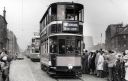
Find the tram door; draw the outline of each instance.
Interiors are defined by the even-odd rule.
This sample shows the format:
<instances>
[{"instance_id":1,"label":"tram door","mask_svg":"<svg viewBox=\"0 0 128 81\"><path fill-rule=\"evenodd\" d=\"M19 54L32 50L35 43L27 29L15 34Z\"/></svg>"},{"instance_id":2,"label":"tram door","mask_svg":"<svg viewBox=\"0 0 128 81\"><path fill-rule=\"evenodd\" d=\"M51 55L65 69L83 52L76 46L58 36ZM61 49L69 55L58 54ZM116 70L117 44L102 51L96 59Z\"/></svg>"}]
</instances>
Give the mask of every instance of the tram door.
<instances>
[{"instance_id":1,"label":"tram door","mask_svg":"<svg viewBox=\"0 0 128 81\"><path fill-rule=\"evenodd\" d=\"M65 39L59 39L59 54L65 54L65 47L66 49L65 43Z\"/></svg>"}]
</instances>

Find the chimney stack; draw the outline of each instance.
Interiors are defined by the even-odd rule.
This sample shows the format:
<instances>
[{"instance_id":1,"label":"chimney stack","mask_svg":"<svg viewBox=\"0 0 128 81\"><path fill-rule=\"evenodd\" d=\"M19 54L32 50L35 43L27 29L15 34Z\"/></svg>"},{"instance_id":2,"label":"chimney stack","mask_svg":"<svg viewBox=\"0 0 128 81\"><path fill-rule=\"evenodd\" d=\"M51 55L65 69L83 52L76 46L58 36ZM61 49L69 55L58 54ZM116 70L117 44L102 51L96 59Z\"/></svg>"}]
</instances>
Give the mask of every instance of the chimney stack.
<instances>
[{"instance_id":1,"label":"chimney stack","mask_svg":"<svg viewBox=\"0 0 128 81\"><path fill-rule=\"evenodd\" d=\"M6 13L5 6L3 12L3 16L6 20Z\"/></svg>"}]
</instances>

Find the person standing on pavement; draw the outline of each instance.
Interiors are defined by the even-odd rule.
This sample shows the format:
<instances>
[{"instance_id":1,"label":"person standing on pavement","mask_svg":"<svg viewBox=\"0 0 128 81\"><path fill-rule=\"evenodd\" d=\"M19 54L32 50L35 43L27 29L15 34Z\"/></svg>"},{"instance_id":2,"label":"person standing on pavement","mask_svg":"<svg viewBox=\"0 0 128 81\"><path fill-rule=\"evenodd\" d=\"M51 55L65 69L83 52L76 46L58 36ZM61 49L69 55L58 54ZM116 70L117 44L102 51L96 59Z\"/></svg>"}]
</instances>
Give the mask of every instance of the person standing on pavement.
<instances>
[{"instance_id":1,"label":"person standing on pavement","mask_svg":"<svg viewBox=\"0 0 128 81\"><path fill-rule=\"evenodd\" d=\"M95 52L91 52L94 53L92 55L91 64L92 74L95 74L95 61L96 53Z\"/></svg>"},{"instance_id":2,"label":"person standing on pavement","mask_svg":"<svg viewBox=\"0 0 128 81\"><path fill-rule=\"evenodd\" d=\"M2 68L4 67L4 61L3 63L0 59L0 81L3 81L3 72L2 74L3 70ZM0 52L0 54L1 54L1 53Z\"/></svg>"},{"instance_id":3,"label":"person standing on pavement","mask_svg":"<svg viewBox=\"0 0 128 81\"><path fill-rule=\"evenodd\" d=\"M113 81L122 81L121 76L122 69L121 68L121 63L122 61L121 60L122 54L118 53L117 55L117 59L115 67L115 80Z\"/></svg>"},{"instance_id":4,"label":"person standing on pavement","mask_svg":"<svg viewBox=\"0 0 128 81\"><path fill-rule=\"evenodd\" d=\"M82 66L82 72L85 74L89 73L88 72L88 51L86 49L84 53L83 52L82 60L82 64L83 68Z\"/></svg>"},{"instance_id":5,"label":"person standing on pavement","mask_svg":"<svg viewBox=\"0 0 128 81\"><path fill-rule=\"evenodd\" d=\"M92 57L92 52L90 52L88 56L88 62L89 74L91 74L91 59L92 61L91 55Z\"/></svg>"},{"instance_id":6,"label":"person standing on pavement","mask_svg":"<svg viewBox=\"0 0 128 81\"><path fill-rule=\"evenodd\" d=\"M96 51L95 64L96 69L95 72L96 70L96 75L99 76L99 74L97 70L97 64L99 57L100 53L97 49Z\"/></svg>"},{"instance_id":7,"label":"person standing on pavement","mask_svg":"<svg viewBox=\"0 0 128 81\"><path fill-rule=\"evenodd\" d=\"M113 81L114 79L114 65L116 61L116 57L114 52L110 50L109 52L108 59L108 79L109 81Z\"/></svg>"},{"instance_id":8,"label":"person standing on pavement","mask_svg":"<svg viewBox=\"0 0 128 81\"><path fill-rule=\"evenodd\" d=\"M103 71L103 77L107 77L108 75L108 61L107 63L108 56L108 52L106 50L103 54L104 60L104 64L103 68L104 66Z\"/></svg>"},{"instance_id":9,"label":"person standing on pavement","mask_svg":"<svg viewBox=\"0 0 128 81\"><path fill-rule=\"evenodd\" d=\"M104 60L104 59L102 51L101 50L97 63L97 65L98 77L102 77L103 70Z\"/></svg>"},{"instance_id":10,"label":"person standing on pavement","mask_svg":"<svg viewBox=\"0 0 128 81\"><path fill-rule=\"evenodd\" d=\"M123 54L121 58L121 77L122 81L125 81L125 61L124 60L125 52L121 53Z\"/></svg>"},{"instance_id":11,"label":"person standing on pavement","mask_svg":"<svg viewBox=\"0 0 128 81\"><path fill-rule=\"evenodd\" d=\"M8 54L6 50L5 50L1 53L0 57L2 62L4 62L4 64L2 68L2 75L3 81L8 81L9 69L10 63L8 59L9 59L9 58Z\"/></svg>"},{"instance_id":12,"label":"person standing on pavement","mask_svg":"<svg viewBox=\"0 0 128 81\"><path fill-rule=\"evenodd\" d=\"M128 81L128 50L125 50L125 54L127 55L124 56L125 68L125 80Z\"/></svg>"}]
</instances>

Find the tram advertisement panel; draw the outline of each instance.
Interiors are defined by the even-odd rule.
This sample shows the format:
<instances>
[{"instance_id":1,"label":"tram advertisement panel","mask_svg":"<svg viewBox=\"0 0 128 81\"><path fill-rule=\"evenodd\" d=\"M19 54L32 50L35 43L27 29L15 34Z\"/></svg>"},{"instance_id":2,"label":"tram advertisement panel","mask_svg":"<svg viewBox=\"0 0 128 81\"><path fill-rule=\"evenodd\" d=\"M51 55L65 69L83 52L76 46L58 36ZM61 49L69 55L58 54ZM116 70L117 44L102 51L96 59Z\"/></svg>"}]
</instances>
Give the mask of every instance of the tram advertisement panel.
<instances>
[{"instance_id":1,"label":"tram advertisement panel","mask_svg":"<svg viewBox=\"0 0 128 81\"><path fill-rule=\"evenodd\" d=\"M78 32L79 31L79 27L78 22L70 22L72 21L68 22L70 21L65 21L63 24L63 31L73 31Z\"/></svg>"}]
</instances>

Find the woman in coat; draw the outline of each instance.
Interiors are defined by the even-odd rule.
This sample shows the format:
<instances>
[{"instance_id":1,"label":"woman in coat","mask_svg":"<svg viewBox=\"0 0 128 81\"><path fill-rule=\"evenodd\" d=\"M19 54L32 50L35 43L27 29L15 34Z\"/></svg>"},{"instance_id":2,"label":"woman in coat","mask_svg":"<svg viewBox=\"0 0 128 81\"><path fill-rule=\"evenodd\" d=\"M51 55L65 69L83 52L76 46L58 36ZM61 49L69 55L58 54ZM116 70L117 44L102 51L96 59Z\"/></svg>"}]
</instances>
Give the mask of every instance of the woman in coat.
<instances>
[{"instance_id":1,"label":"woman in coat","mask_svg":"<svg viewBox=\"0 0 128 81\"><path fill-rule=\"evenodd\" d=\"M104 64L104 58L102 54L103 53L100 53L97 64L97 70L100 78L101 77L102 77L103 68Z\"/></svg>"}]
</instances>

